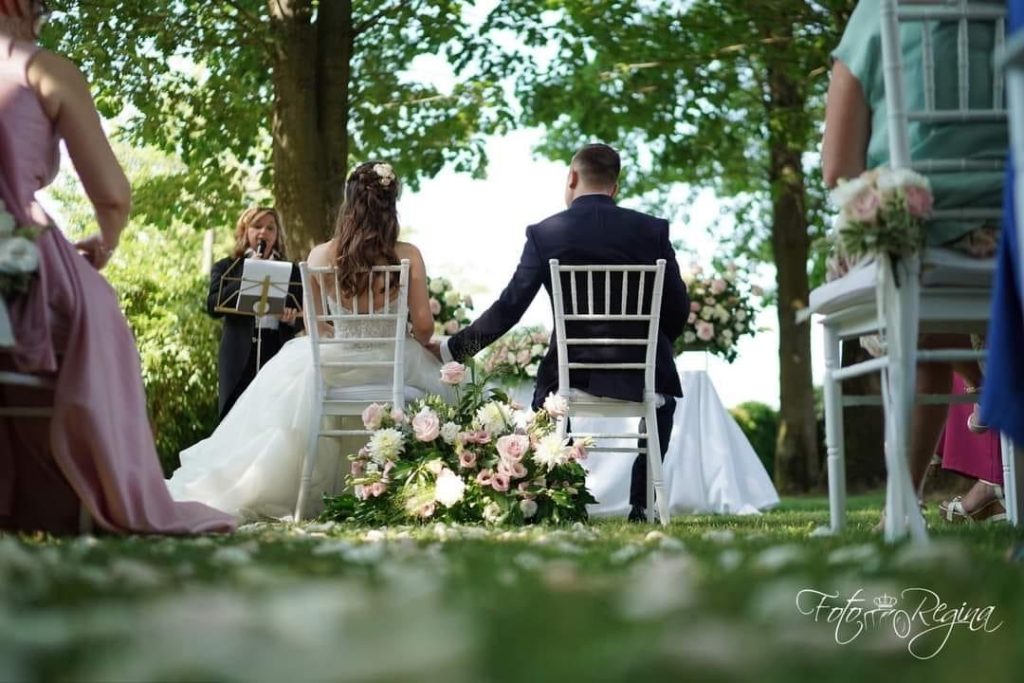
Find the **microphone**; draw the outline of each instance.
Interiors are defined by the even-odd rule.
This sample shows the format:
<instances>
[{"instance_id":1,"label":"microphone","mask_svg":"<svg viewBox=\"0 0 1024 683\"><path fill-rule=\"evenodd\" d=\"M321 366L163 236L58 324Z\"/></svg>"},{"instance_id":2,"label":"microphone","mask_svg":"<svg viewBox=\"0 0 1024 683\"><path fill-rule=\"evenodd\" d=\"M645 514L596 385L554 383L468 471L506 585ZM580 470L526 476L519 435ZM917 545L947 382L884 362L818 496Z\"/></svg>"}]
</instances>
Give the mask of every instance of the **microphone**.
<instances>
[{"instance_id":1,"label":"microphone","mask_svg":"<svg viewBox=\"0 0 1024 683\"><path fill-rule=\"evenodd\" d=\"M258 242L256 250L256 254L257 258L262 258L267 246L266 240L261 239Z\"/></svg>"}]
</instances>

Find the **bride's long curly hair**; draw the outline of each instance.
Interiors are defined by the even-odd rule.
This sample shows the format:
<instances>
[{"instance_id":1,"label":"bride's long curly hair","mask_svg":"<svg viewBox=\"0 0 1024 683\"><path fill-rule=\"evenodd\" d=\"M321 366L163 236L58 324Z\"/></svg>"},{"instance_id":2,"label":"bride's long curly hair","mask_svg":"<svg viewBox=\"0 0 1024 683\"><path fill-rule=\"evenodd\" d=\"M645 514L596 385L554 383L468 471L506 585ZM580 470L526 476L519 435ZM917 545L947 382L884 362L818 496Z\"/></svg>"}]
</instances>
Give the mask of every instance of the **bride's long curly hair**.
<instances>
[{"instance_id":1,"label":"bride's long curly hair","mask_svg":"<svg viewBox=\"0 0 1024 683\"><path fill-rule=\"evenodd\" d=\"M396 203L400 192L400 181L389 164L381 161L370 161L360 165L352 171L346 182L344 201L337 217L334 237L335 245L334 261L337 269L341 294L347 298L359 296L368 290L367 274L373 266L399 264L396 249L399 227Z\"/></svg>"}]
</instances>

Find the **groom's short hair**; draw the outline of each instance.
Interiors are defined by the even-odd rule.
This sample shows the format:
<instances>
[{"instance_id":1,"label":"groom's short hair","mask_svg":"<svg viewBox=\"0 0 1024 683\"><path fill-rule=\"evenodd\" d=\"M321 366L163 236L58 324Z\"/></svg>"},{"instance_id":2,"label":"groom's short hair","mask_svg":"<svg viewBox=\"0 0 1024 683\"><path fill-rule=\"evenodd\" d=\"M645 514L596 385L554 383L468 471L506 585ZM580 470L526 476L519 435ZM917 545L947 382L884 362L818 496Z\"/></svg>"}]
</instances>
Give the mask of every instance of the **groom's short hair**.
<instances>
[{"instance_id":1,"label":"groom's short hair","mask_svg":"<svg viewBox=\"0 0 1024 683\"><path fill-rule=\"evenodd\" d=\"M574 155L572 161L572 166L579 174L585 184L594 187L610 188L617 184L621 166L620 158L617 152L610 146L602 143L591 143L580 148Z\"/></svg>"}]
</instances>

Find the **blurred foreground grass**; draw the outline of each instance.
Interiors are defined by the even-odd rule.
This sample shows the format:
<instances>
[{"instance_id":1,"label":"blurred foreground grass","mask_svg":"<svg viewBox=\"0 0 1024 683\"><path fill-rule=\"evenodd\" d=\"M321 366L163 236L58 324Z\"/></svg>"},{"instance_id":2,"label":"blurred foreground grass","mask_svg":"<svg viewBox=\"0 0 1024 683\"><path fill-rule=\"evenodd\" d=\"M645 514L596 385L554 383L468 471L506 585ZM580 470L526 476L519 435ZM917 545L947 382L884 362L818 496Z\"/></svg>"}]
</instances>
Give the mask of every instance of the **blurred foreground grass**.
<instances>
[{"instance_id":1,"label":"blurred foreground grass","mask_svg":"<svg viewBox=\"0 0 1024 683\"><path fill-rule=\"evenodd\" d=\"M228 539L0 537L0 680L205 681L640 681L645 680L1020 681L1024 665L1024 565L1007 563L1006 550L1023 535L1005 526L947 527L931 515L932 541L927 547L885 546L871 530L878 518L880 496L852 498L849 529L840 537L812 537L811 531L828 520L824 498L792 499L760 517L678 516L665 532L609 520L569 529L494 530L427 526L378 530L332 525L249 525ZM859 589L867 610L879 595L895 596L909 615L927 593L902 594L906 588L926 588L959 613L942 610L914 617L909 637L896 636L891 617L873 622L845 614L841 625L797 611L797 595L805 588L841 596L841 605ZM966 616L966 609L994 607L986 629L972 631L967 624L940 627L912 640L937 619ZM805 593L805 607L819 602Z\"/></svg>"}]
</instances>

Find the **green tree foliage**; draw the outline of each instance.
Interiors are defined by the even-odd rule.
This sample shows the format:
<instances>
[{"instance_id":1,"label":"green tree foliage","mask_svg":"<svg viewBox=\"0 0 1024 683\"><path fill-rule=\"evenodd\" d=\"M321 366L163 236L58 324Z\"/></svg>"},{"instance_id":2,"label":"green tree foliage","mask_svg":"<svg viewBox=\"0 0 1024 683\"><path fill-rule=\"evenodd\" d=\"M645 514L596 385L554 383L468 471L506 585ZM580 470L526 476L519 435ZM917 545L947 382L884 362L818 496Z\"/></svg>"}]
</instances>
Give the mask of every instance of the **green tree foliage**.
<instances>
[{"instance_id":1,"label":"green tree foliage","mask_svg":"<svg viewBox=\"0 0 1024 683\"><path fill-rule=\"evenodd\" d=\"M344 179L351 162L379 156L389 159L412 188L450 163L454 169L481 175L486 164L482 132L501 131L510 119L499 84L472 71L467 55L486 53L471 23L471 0L182 0L55 0L56 15L43 38L80 64L92 82L102 115L123 121L123 137L134 146L150 145L184 162L176 174L153 178L136 190L140 215L161 226L174 219L204 227L233 224L243 199L271 186L297 252L326 237L343 192ZM415 65L438 74L437 84L414 79L408 70Z\"/></svg>"},{"instance_id":2,"label":"green tree foliage","mask_svg":"<svg viewBox=\"0 0 1024 683\"><path fill-rule=\"evenodd\" d=\"M737 220L735 233L718 237L737 254L775 262L779 308L781 411L776 478L780 490L801 490L815 483L820 459L815 436L811 384L809 327L795 324L794 311L806 305L810 284L812 242L823 234L823 194L817 172L811 169L820 134L829 51L836 43L855 0L711 0L628 2L621 0L502 0L488 19L487 29L516 33L533 52L508 55L493 68L514 72L526 124L546 126L548 133L540 151L551 158L566 159L581 143L597 139L617 145L626 160L623 189L631 193L648 193L659 203L672 183L711 188L722 198L732 198Z\"/></svg>"},{"instance_id":3,"label":"green tree foliage","mask_svg":"<svg viewBox=\"0 0 1024 683\"><path fill-rule=\"evenodd\" d=\"M765 468L770 475L774 472L775 451L779 421L778 411L766 404L755 401L748 401L733 407L729 411L751 444Z\"/></svg>"}]
</instances>

